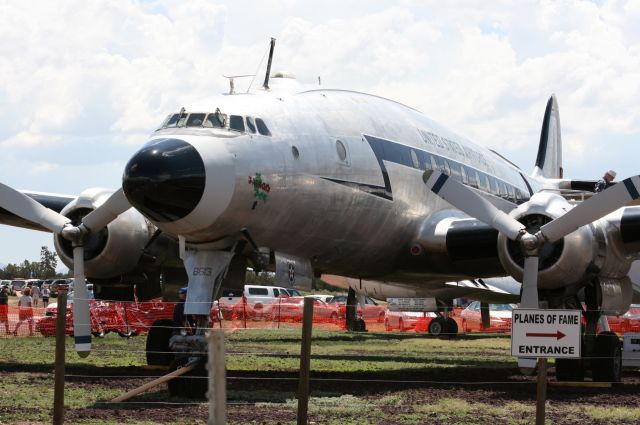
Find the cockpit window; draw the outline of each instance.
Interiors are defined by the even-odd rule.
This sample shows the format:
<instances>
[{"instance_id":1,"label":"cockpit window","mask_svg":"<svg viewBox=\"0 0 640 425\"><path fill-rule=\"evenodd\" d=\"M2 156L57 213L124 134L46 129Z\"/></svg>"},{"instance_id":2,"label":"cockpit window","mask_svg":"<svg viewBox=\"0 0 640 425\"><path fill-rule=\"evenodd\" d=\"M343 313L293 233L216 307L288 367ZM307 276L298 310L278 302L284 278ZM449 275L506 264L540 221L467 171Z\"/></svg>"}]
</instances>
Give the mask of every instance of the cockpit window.
<instances>
[{"instance_id":1,"label":"cockpit window","mask_svg":"<svg viewBox=\"0 0 640 425\"><path fill-rule=\"evenodd\" d=\"M188 113L183 108L179 113L171 114L167 116L158 130L168 128L191 127L227 129L233 131L243 133L254 134L258 133L265 136L271 136L271 133L263 119L249 116L235 115L227 115L222 113L218 107L215 112L211 113L202 112Z\"/></svg>"},{"instance_id":2,"label":"cockpit window","mask_svg":"<svg viewBox=\"0 0 640 425\"><path fill-rule=\"evenodd\" d=\"M225 118L227 117L218 110L214 113L209 113L203 125L204 127L213 128L224 128L225 124Z\"/></svg>"},{"instance_id":3,"label":"cockpit window","mask_svg":"<svg viewBox=\"0 0 640 425\"><path fill-rule=\"evenodd\" d=\"M256 129L254 119L251 117L246 117L246 125L250 133L254 134L256 133Z\"/></svg>"},{"instance_id":4,"label":"cockpit window","mask_svg":"<svg viewBox=\"0 0 640 425\"><path fill-rule=\"evenodd\" d=\"M188 127L199 127L203 126L205 115L204 113L194 113L190 114L186 123L187 128Z\"/></svg>"},{"instance_id":5,"label":"cockpit window","mask_svg":"<svg viewBox=\"0 0 640 425\"><path fill-rule=\"evenodd\" d=\"M232 115L230 117L230 121L229 126L231 130L239 131L240 132L244 132L245 129L244 124L244 120L242 116Z\"/></svg>"},{"instance_id":6,"label":"cockpit window","mask_svg":"<svg viewBox=\"0 0 640 425\"><path fill-rule=\"evenodd\" d=\"M261 135L270 136L271 136L271 134L269 130L264 121L260 118L256 118L255 120L258 131Z\"/></svg>"},{"instance_id":7,"label":"cockpit window","mask_svg":"<svg viewBox=\"0 0 640 425\"><path fill-rule=\"evenodd\" d=\"M183 114L178 113L171 116L170 116L163 128L172 127L176 127L180 117Z\"/></svg>"}]
</instances>

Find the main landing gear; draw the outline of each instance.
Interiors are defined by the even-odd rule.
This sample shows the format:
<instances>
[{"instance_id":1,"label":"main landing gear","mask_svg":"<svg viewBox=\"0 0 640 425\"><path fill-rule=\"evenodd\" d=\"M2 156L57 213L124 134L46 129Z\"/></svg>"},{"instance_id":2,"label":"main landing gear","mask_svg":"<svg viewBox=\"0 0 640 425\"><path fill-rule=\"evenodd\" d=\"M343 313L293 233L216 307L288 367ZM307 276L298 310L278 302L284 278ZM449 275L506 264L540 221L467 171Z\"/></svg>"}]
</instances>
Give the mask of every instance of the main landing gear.
<instances>
[{"instance_id":1,"label":"main landing gear","mask_svg":"<svg viewBox=\"0 0 640 425\"><path fill-rule=\"evenodd\" d=\"M602 315L598 300L597 283L591 283L585 289L585 298L586 310L582 312L586 322L582 339L582 359L556 359L556 377L558 381L584 381L586 371L591 371L591 376L594 382L604 382L617 383L621 382L622 370L622 349L621 342L616 334L607 330L597 333L598 322Z\"/></svg>"}]
</instances>

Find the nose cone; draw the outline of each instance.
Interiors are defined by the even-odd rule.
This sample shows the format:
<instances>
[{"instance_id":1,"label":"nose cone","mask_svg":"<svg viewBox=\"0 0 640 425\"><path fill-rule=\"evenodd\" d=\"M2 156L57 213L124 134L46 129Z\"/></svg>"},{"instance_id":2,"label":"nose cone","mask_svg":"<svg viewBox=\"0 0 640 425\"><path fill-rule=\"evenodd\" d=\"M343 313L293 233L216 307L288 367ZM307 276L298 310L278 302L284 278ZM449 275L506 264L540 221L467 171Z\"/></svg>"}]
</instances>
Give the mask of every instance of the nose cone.
<instances>
[{"instance_id":1,"label":"nose cone","mask_svg":"<svg viewBox=\"0 0 640 425\"><path fill-rule=\"evenodd\" d=\"M206 179L204 162L196 149L190 144L182 140L169 138L154 140L147 144L132 157L127 164L123 176L123 190L130 203L137 209L154 221L162 223L176 221L183 218L189 214L197 207L204 193Z\"/></svg>"}]
</instances>

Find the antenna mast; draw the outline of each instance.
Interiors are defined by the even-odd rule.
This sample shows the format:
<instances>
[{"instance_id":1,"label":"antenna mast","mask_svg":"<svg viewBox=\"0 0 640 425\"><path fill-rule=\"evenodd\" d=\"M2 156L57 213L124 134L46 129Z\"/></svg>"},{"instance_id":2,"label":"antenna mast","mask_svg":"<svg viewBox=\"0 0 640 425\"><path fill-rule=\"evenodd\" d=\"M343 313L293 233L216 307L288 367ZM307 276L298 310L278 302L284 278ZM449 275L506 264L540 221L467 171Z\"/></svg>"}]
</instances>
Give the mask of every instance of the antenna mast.
<instances>
[{"instance_id":1,"label":"antenna mast","mask_svg":"<svg viewBox=\"0 0 640 425\"><path fill-rule=\"evenodd\" d=\"M270 45L270 49L267 67L265 78L264 82L263 87L265 90L269 90L269 86L268 85L269 81L270 71L272 63L273 55L275 44L276 39L272 37L271 40Z\"/></svg>"}]
</instances>

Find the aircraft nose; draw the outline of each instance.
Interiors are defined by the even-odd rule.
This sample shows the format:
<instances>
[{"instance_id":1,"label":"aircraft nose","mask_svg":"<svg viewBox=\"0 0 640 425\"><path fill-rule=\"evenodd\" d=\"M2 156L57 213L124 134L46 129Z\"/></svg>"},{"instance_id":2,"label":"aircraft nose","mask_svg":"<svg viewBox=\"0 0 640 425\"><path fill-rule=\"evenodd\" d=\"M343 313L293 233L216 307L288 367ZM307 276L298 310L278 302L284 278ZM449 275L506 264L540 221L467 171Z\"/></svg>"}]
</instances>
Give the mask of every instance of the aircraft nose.
<instances>
[{"instance_id":1,"label":"aircraft nose","mask_svg":"<svg viewBox=\"0 0 640 425\"><path fill-rule=\"evenodd\" d=\"M151 141L141 149L130 159L125 168L123 176L123 190L128 200L134 207L154 221L161 223L173 222L182 219L192 212L198 205L204 193L206 179L204 162L196 148L185 141L173 138L165 138Z\"/></svg>"}]
</instances>

